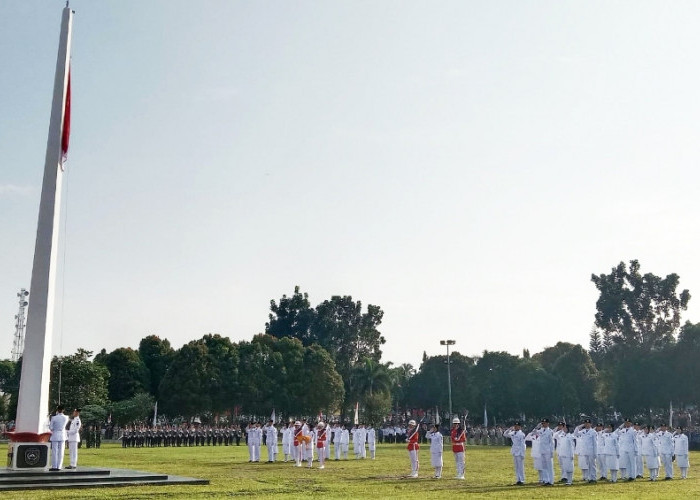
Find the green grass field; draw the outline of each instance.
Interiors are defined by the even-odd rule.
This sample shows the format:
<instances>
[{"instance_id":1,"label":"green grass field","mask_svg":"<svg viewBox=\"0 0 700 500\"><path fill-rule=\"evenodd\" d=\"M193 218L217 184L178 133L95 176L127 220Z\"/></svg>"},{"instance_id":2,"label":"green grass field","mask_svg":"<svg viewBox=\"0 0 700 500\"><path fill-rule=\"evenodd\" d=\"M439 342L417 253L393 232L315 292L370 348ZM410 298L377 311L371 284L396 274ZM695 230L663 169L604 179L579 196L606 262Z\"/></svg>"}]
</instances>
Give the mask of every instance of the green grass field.
<instances>
[{"instance_id":1,"label":"green grass field","mask_svg":"<svg viewBox=\"0 0 700 500\"><path fill-rule=\"evenodd\" d=\"M526 459L526 480L534 482L523 487L510 486L515 481L508 447L467 447L466 481L454 480L455 466L451 451L445 448L443 479L432 479L433 469L429 467L429 453L426 445L421 451L421 477L417 479L404 479L411 469L404 445L378 445L376 460L356 460L338 461L331 460L324 470L319 470L315 461L313 469L293 467L289 462L249 464L246 446L234 447L154 448L124 449L117 445L108 444L99 449L81 449L79 465L124 468L210 479L209 486L156 486L99 488L1 493L0 498L54 499L60 497L75 499L206 499L246 497L285 499L315 496L326 498L445 498L463 493L475 498L631 498L695 498L700 496L700 472L696 472L691 466L700 462L700 452L691 453L690 479L654 482L643 480L627 483L589 485L580 481L581 475L577 469L575 485L545 488L535 485L536 478L530 457ZM266 452L263 447L261 459L266 460Z\"/></svg>"}]
</instances>

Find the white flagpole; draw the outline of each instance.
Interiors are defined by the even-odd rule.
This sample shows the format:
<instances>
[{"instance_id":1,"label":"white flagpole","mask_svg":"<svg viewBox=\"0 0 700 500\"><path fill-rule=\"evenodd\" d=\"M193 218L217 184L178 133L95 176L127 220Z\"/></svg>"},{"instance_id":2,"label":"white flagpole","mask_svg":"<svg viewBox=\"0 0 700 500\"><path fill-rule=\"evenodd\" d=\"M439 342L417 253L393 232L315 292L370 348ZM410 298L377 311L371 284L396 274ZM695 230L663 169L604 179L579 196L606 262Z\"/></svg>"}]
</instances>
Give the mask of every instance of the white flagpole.
<instances>
[{"instance_id":1,"label":"white flagpole","mask_svg":"<svg viewBox=\"0 0 700 500\"><path fill-rule=\"evenodd\" d=\"M154 410L153 425L151 425L155 428L157 425L157 418L158 406L158 402L156 401L155 403Z\"/></svg>"},{"instance_id":2,"label":"white flagpole","mask_svg":"<svg viewBox=\"0 0 700 500\"><path fill-rule=\"evenodd\" d=\"M63 10L48 138L47 145L30 290L32 299L29 306L16 421L16 432L42 434L47 430L49 403L49 387L54 311L55 288L60 214L60 200L63 171L61 145L69 72L73 12L67 5Z\"/></svg>"}]
</instances>

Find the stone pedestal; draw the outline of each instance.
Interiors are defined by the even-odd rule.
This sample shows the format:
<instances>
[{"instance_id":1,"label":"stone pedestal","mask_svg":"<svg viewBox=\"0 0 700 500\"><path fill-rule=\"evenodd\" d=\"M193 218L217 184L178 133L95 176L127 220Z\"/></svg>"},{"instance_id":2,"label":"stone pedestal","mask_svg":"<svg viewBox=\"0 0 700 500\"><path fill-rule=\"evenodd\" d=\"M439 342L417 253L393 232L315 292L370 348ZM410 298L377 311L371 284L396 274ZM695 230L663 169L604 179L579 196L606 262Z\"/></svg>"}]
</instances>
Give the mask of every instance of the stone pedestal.
<instances>
[{"instance_id":1,"label":"stone pedestal","mask_svg":"<svg viewBox=\"0 0 700 500\"><path fill-rule=\"evenodd\" d=\"M46 442L10 442L8 450L8 456L7 467L13 470L48 470L50 462L50 444Z\"/></svg>"}]
</instances>

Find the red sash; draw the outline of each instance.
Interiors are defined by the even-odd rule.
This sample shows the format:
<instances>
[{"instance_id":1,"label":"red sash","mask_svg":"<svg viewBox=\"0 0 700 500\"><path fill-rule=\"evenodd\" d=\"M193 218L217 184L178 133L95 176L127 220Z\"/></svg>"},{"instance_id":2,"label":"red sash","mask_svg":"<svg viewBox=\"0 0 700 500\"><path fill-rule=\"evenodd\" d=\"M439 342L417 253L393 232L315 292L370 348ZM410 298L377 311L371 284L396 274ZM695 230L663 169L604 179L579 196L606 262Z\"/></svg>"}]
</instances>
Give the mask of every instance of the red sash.
<instances>
[{"instance_id":1,"label":"red sash","mask_svg":"<svg viewBox=\"0 0 700 500\"><path fill-rule=\"evenodd\" d=\"M294 446L299 446L300 442L299 438L302 436L302 430L300 429L294 432L294 440L293 442Z\"/></svg>"}]
</instances>

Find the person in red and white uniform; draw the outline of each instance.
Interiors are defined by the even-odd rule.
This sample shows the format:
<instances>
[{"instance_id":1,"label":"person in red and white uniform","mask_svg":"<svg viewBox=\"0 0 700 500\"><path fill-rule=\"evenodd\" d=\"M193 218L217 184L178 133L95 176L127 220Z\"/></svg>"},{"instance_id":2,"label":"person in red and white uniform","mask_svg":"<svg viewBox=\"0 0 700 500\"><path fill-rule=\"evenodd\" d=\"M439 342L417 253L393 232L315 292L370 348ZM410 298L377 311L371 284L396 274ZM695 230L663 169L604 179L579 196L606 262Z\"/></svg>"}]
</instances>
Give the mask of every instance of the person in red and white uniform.
<instances>
[{"instance_id":1,"label":"person in red and white uniform","mask_svg":"<svg viewBox=\"0 0 700 500\"><path fill-rule=\"evenodd\" d=\"M319 461L319 469L324 469L326 456L325 455L325 447L328 440L327 432L327 428L323 422L318 422L315 435L316 439L316 444Z\"/></svg>"},{"instance_id":2,"label":"person in red and white uniform","mask_svg":"<svg viewBox=\"0 0 700 500\"><path fill-rule=\"evenodd\" d=\"M456 463L456 479L465 480L465 453L466 429L462 427L459 418L455 417L452 421L451 437L452 449Z\"/></svg>"},{"instance_id":3,"label":"person in red and white uniform","mask_svg":"<svg viewBox=\"0 0 700 500\"><path fill-rule=\"evenodd\" d=\"M415 420L410 420L408 424L408 429L406 435L408 452L411 463L411 473L410 477L417 478L419 469L419 461L418 456L419 446L418 442L419 438L418 428Z\"/></svg>"}]
</instances>

